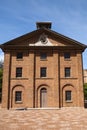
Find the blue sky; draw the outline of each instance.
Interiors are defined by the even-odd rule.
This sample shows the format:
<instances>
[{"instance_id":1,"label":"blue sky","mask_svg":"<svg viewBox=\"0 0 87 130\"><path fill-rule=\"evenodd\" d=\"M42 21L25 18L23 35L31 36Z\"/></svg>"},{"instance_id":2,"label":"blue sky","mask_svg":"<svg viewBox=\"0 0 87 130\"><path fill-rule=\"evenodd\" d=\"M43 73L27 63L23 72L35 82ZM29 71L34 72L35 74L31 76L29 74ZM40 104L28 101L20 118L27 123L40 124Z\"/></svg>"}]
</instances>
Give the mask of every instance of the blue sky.
<instances>
[{"instance_id":1,"label":"blue sky","mask_svg":"<svg viewBox=\"0 0 87 130\"><path fill-rule=\"evenodd\" d=\"M74 39L82 43L87 45L87 0L0 0L0 44L1 44L15 38L32 31L36 29L36 27L35 23L38 21L51 21L52 23L52 30ZM83 54L83 66L86 70L87 69L87 48ZM3 54L1 50L0 53L0 59L3 59Z\"/></svg>"}]
</instances>

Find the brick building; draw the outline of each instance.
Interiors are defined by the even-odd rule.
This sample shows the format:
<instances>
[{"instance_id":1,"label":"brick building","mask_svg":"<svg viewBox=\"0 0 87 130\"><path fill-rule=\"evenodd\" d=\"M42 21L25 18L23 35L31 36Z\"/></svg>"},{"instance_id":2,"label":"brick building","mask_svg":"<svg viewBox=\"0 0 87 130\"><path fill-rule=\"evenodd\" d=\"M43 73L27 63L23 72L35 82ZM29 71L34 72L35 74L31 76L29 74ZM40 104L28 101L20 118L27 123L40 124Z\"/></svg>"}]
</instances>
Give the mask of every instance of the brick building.
<instances>
[{"instance_id":1,"label":"brick building","mask_svg":"<svg viewBox=\"0 0 87 130\"><path fill-rule=\"evenodd\" d=\"M49 22L37 22L36 24L38 29L34 31L17 38L6 43L1 45L1 48L4 52L4 66L3 79L2 100L2 108L13 108L26 107L30 108L49 107L57 107L55 108L64 107L82 107L84 106L83 85L83 78L82 57L82 52L85 50L86 46L74 40L60 34L51 30L51 23Z\"/></svg>"},{"instance_id":2,"label":"brick building","mask_svg":"<svg viewBox=\"0 0 87 130\"><path fill-rule=\"evenodd\" d=\"M84 72L84 83L87 83L87 69L85 69Z\"/></svg>"}]
</instances>

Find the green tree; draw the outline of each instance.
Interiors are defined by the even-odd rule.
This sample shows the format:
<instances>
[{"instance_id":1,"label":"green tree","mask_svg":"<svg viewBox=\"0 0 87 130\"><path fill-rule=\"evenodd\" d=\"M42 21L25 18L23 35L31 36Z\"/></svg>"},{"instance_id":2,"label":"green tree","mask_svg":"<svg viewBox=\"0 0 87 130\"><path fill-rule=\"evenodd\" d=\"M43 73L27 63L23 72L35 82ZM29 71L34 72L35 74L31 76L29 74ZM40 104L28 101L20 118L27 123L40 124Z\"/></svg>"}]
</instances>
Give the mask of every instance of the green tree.
<instances>
[{"instance_id":1,"label":"green tree","mask_svg":"<svg viewBox=\"0 0 87 130\"><path fill-rule=\"evenodd\" d=\"M84 86L84 99L87 100L87 83L85 83Z\"/></svg>"}]
</instances>

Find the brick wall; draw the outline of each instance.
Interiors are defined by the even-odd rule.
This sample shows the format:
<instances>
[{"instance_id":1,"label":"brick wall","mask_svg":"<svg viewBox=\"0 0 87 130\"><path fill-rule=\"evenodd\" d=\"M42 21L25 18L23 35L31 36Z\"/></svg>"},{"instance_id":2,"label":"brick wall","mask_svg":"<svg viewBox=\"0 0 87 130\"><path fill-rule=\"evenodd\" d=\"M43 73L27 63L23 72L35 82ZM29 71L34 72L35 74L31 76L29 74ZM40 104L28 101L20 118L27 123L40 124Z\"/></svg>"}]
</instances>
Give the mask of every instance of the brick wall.
<instances>
[{"instance_id":1,"label":"brick wall","mask_svg":"<svg viewBox=\"0 0 87 130\"><path fill-rule=\"evenodd\" d=\"M23 49L23 59L19 60L16 59L16 51L17 50L8 53L7 51L5 54L4 72L3 79L3 87L2 106L4 108L8 108L8 107L12 108L25 107L33 108L34 107L40 107L41 101L41 90L42 88L46 88L47 92L47 107L60 107L83 106L83 86L82 67L82 59L81 52L75 52L71 51L71 56L69 60L65 60L64 57L64 53L63 51L49 50L44 50L42 51L47 53L47 59L45 60L41 60L40 57L40 52L41 54L42 50L37 51L33 50L29 51L24 51ZM22 102L15 102L15 92L18 91L22 91ZM72 100L69 102L65 101L65 91L66 91L68 90L72 91ZM22 78L16 78L16 67L22 67L23 69L23 74ZM43 78L40 77L40 67L47 67L47 77ZM64 72L64 68L66 67L70 67L71 69L71 77L69 78L65 78ZM11 53L11 57L10 54L10 53Z\"/></svg>"}]
</instances>

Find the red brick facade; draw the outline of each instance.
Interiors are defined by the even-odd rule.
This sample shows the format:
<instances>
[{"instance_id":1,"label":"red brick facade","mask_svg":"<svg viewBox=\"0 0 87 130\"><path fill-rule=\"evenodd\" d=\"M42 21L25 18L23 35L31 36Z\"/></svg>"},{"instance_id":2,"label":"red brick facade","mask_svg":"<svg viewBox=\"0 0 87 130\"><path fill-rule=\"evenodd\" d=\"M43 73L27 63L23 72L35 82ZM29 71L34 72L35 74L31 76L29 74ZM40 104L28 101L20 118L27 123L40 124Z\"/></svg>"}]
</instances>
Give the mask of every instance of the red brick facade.
<instances>
[{"instance_id":1,"label":"red brick facade","mask_svg":"<svg viewBox=\"0 0 87 130\"><path fill-rule=\"evenodd\" d=\"M35 31L13 40L1 45L2 50L3 50L5 55L4 64L3 82L2 97L2 107L5 108L13 108L26 107L30 108L47 107L58 107L56 108L63 107L82 107L84 106L83 85L83 78L82 57L82 53L86 47L86 46L78 42L64 36L60 34L56 33L48 28L40 28ZM22 68L22 76L17 77L16 74L16 69L18 68ZM46 73L46 76L41 76L41 71L41 67L46 69L46 71L42 73ZM17 54L21 52L23 54L22 58L17 59ZM45 56L48 56L43 59L41 59L41 55L42 53L47 55ZM65 57L65 54L70 56L69 58ZM17 95L16 94L17 92L21 93Z\"/></svg>"}]
</instances>

